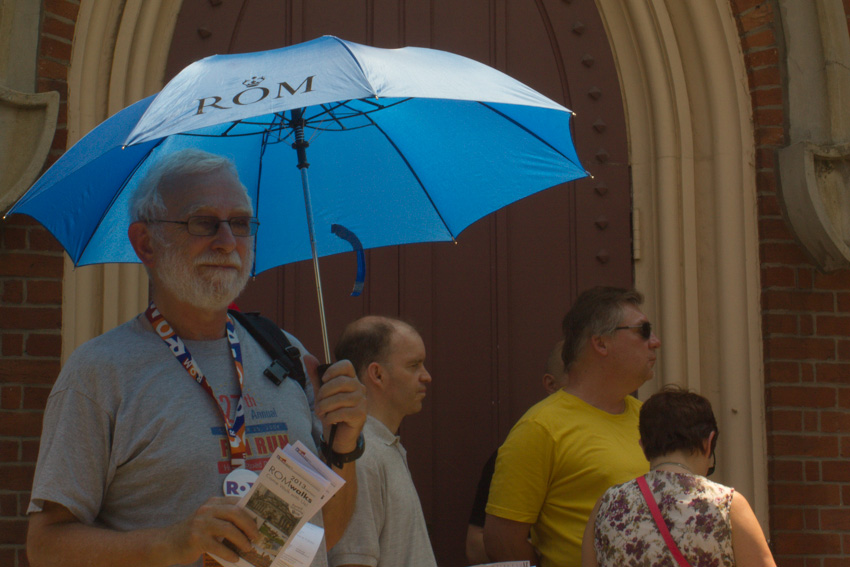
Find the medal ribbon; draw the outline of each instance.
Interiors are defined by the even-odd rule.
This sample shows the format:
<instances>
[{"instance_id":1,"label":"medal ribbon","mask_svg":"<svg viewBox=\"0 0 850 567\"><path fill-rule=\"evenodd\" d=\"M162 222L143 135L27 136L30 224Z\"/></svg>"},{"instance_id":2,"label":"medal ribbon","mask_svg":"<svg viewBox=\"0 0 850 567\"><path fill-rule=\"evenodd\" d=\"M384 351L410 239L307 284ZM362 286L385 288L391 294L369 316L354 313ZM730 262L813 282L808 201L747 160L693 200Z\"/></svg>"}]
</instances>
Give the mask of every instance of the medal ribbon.
<instances>
[{"instance_id":1,"label":"medal ribbon","mask_svg":"<svg viewBox=\"0 0 850 567\"><path fill-rule=\"evenodd\" d=\"M202 371L181 339L152 302L151 302L145 314L152 327L187 372L211 397L220 411L225 423L225 428L229 442L232 468L237 468L244 465L247 448L245 438L246 428L242 396L243 382L243 369L241 347L232 318L228 314L226 325L226 333L230 346L230 350L238 379L240 396L237 404L235 418L232 423L218 402L215 394Z\"/></svg>"}]
</instances>

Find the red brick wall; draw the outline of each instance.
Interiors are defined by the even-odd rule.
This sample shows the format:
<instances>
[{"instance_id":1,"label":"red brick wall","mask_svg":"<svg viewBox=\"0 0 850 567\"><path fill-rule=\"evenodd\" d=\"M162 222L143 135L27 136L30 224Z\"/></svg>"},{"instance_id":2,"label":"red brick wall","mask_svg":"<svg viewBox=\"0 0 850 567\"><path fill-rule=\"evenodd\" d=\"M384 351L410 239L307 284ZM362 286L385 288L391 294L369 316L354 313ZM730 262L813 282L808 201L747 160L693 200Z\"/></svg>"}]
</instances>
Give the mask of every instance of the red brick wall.
<instances>
[{"instance_id":1,"label":"red brick wall","mask_svg":"<svg viewBox=\"0 0 850 567\"><path fill-rule=\"evenodd\" d=\"M60 369L61 339L61 310L63 263L62 248L48 232L29 218L15 215L0 223L0 566L19 567L28 565L24 550L26 523L25 515L38 448L43 409L51 386ZM79 6L77 1L43 0L42 5L41 30L37 63L37 92L59 91L61 98L57 128L47 166L65 151L67 136L66 122L67 79L74 28Z\"/></svg>"},{"instance_id":2,"label":"red brick wall","mask_svg":"<svg viewBox=\"0 0 850 567\"><path fill-rule=\"evenodd\" d=\"M820 273L799 246L783 215L777 190L776 150L787 144L781 37L775 1L730 0L736 16L747 68L752 102L755 131L765 370L771 537L777 563L785 567L845 565L850 549L850 467L845 459L850 456L850 284L850 272Z\"/></svg>"}]
</instances>

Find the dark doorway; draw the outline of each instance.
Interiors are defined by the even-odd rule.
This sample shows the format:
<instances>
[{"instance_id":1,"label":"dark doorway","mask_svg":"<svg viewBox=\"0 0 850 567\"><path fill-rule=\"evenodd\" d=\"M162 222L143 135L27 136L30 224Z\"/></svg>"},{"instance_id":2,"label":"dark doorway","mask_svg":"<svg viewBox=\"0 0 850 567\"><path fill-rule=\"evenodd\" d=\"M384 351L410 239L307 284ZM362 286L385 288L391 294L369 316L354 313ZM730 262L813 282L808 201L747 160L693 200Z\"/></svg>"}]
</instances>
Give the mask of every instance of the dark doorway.
<instances>
[{"instance_id":1,"label":"dark doorway","mask_svg":"<svg viewBox=\"0 0 850 567\"><path fill-rule=\"evenodd\" d=\"M498 68L575 111L574 134L582 163L595 177L552 188L482 219L460 235L457 243L421 244L368 251L366 289L360 298L349 297L355 274L353 253L321 260L321 267L331 343L346 323L366 313L388 314L409 320L420 329L428 349L428 366L434 379L422 412L404 420L402 436L440 566L464 565L464 540L469 512L481 467L523 411L543 396L541 381L546 356L560 336L559 321L579 291L596 284L632 286L631 202L625 122L617 75L603 25L593 0L254 0L185 0L174 32L166 78L192 61L211 54L278 48L326 34L381 47L422 46L455 52ZM318 357L322 350L312 265L301 263L264 272L253 281L238 302L243 309L263 311L299 337Z\"/></svg>"}]
</instances>

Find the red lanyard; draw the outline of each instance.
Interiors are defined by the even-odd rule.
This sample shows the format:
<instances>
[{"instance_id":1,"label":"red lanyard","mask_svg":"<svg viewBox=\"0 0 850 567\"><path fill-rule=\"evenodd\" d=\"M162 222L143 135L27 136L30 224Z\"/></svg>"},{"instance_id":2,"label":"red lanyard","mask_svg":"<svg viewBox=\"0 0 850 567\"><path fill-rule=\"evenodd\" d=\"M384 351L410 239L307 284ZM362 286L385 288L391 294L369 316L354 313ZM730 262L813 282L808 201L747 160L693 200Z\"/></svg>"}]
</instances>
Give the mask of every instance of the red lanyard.
<instances>
[{"instance_id":1,"label":"red lanyard","mask_svg":"<svg viewBox=\"0 0 850 567\"><path fill-rule=\"evenodd\" d=\"M232 318L228 315L226 325L226 332L239 384L240 397L237 404L235 418L232 423L218 402L215 394L202 371L188 350L183 341L151 302L145 314L152 327L191 377L211 396L219 409L224 420L226 433L229 441L232 467L237 468L244 465L247 449L245 438L246 428L242 396L243 384L243 369L241 347Z\"/></svg>"}]
</instances>

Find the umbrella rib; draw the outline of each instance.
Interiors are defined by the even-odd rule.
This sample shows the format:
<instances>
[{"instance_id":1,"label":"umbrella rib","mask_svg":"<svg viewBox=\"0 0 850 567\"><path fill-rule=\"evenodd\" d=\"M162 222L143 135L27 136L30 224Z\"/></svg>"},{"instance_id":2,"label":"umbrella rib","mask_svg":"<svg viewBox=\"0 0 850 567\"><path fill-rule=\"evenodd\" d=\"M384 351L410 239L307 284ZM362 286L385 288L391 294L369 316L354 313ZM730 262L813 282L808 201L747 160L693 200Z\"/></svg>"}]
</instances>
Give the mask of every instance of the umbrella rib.
<instances>
[{"instance_id":1,"label":"umbrella rib","mask_svg":"<svg viewBox=\"0 0 850 567\"><path fill-rule=\"evenodd\" d=\"M259 217L261 194L262 180L263 164L263 160L267 145L268 132L264 132L261 138L261 145L260 154L258 162L258 167L256 189L255 215ZM257 257L259 234L256 234L253 239L253 264L251 268L251 276L256 277Z\"/></svg>"},{"instance_id":2,"label":"umbrella rib","mask_svg":"<svg viewBox=\"0 0 850 567\"><path fill-rule=\"evenodd\" d=\"M574 164L587 174L591 175L580 163L576 163L563 153L529 129L504 113L491 106L487 103L478 101L477 103L502 117L542 143L556 153L562 156L567 161Z\"/></svg>"},{"instance_id":3,"label":"umbrella rib","mask_svg":"<svg viewBox=\"0 0 850 567\"><path fill-rule=\"evenodd\" d=\"M306 119L305 126L317 131L321 131L330 130L330 128L321 128L321 124L327 120L331 121L339 126L339 131L346 130L354 130L374 125L374 122L368 119L368 114L387 109L410 100L410 97L396 101L387 105L378 104L368 99L356 99L356 101L374 107L369 110L362 110L352 106L351 105L352 100L337 101L333 103L317 105L322 111L312 115ZM349 126L344 123L349 119L355 117L361 117L369 122L358 126ZM336 112L340 109L348 110L348 114L341 116ZM318 119L320 124L314 124ZM326 116L329 118L321 118Z\"/></svg>"},{"instance_id":4,"label":"umbrella rib","mask_svg":"<svg viewBox=\"0 0 850 567\"><path fill-rule=\"evenodd\" d=\"M256 210L260 211L260 206L263 166L265 153L268 146L268 139L271 134L270 128L262 133L260 154L258 168L256 204ZM274 130L278 133L285 129L285 115L282 113L275 113L272 124L280 123L281 127ZM254 236L254 253L252 269L252 276L256 276L258 236ZM278 142L282 140L278 137Z\"/></svg>"},{"instance_id":5,"label":"umbrella rib","mask_svg":"<svg viewBox=\"0 0 850 567\"><path fill-rule=\"evenodd\" d=\"M339 125L340 130L345 130L345 126L343 125L341 121L334 113L335 108L338 108L345 105L344 104L349 101L334 103L336 105L332 108L331 105L321 105L323 112L317 114L310 118L313 120L317 119L318 117L327 115L331 120ZM317 132L322 129L316 126L314 128ZM319 124L320 126L325 120L325 118L322 118Z\"/></svg>"},{"instance_id":6,"label":"umbrella rib","mask_svg":"<svg viewBox=\"0 0 850 567\"><path fill-rule=\"evenodd\" d=\"M229 126L221 135L222 136L227 137L232 129L236 127L238 125L237 124L241 123L241 119L236 121L232 122Z\"/></svg>"},{"instance_id":7,"label":"umbrella rib","mask_svg":"<svg viewBox=\"0 0 850 567\"><path fill-rule=\"evenodd\" d=\"M223 137L234 138L261 135L270 130L267 129L255 131L236 134L229 133L237 124L256 126L266 126L265 124L258 122L250 122L243 120L231 122L230 127L223 133L217 133L207 134L195 132L184 132L173 134L175 136L197 137L210 138L219 138ZM273 131L284 131L283 127Z\"/></svg>"},{"instance_id":8,"label":"umbrella rib","mask_svg":"<svg viewBox=\"0 0 850 567\"><path fill-rule=\"evenodd\" d=\"M368 115L364 115L387 140L395 150L399 156L404 162L407 167L416 180L425 195L431 204L433 209L438 216L444 227L451 236L453 242L455 239L455 235L446 222L443 216L433 200L431 195L425 187L418 175L409 162L406 157L387 133L373 120Z\"/></svg>"}]
</instances>

